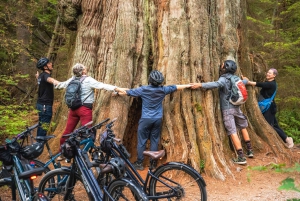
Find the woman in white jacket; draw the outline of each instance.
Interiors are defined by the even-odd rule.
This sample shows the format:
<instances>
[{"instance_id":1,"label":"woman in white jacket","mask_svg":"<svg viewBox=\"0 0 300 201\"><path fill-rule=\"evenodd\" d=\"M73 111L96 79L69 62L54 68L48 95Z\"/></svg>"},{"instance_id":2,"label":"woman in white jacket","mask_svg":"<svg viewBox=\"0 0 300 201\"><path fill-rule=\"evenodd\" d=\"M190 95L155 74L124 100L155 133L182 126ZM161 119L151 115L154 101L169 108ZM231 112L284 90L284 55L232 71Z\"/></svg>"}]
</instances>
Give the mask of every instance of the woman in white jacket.
<instances>
[{"instance_id":1,"label":"woman in white jacket","mask_svg":"<svg viewBox=\"0 0 300 201\"><path fill-rule=\"evenodd\" d=\"M123 88L121 88L109 84L105 84L96 80L91 77L87 76L87 69L83 64L77 63L73 66L73 72L74 76L64 82L60 82L54 87L57 89L66 88L71 81L76 78L80 78L81 82L81 94L82 106L76 109L69 109L68 116L67 124L65 130L62 135L70 134L76 127L80 120L82 126L92 121L92 108L94 100L94 89L104 89L110 91L121 92L125 92ZM60 138L60 146L65 142L66 138ZM61 156L56 160L63 160L65 157Z\"/></svg>"}]
</instances>

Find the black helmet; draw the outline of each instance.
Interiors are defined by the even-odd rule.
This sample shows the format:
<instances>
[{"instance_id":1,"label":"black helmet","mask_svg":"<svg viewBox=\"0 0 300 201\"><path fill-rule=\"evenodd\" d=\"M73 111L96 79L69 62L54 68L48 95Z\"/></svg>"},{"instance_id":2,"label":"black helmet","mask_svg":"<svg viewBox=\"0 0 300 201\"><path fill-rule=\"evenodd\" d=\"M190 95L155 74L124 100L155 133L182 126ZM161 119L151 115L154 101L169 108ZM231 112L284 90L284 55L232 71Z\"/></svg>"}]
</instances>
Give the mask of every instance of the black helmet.
<instances>
[{"instance_id":1,"label":"black helmet","mask_svg":"<svg viewBox=\"0 0 300 201\"><path fill-rule=\"evenodd\" d=\"M108 132L106 131L101 135L100 140L100 142L101 150L106 153L110 152L111 148L112 147L111 142L110 140L106 140L107 136L108 136Z\"/></svg>"},{"instance_id":2,"label":"black helmet","mask_svg":"<svg viewBox=\"0 0 300 201\"><path fill-rule=\"evenodd\" d=\"M62 145L61 146L61 153L65 158L70 159L74 158L75 154L75 152L76 146L72 145L69 141L64 141L66 142Z\"/></svg>"},{"instance_id":3,"label":"black helmet","mask_svg":"<svg viewBox=\"0 0 300 201\"><path fill-rule=\"evenodd\" d=\"M43 70L43 67L47 65L48 64L50 60L47 58L41 58L37 63L36 67L41 70Z\"/></svg>"},{"instance_id":4,"label":"black helmet","mask_svg":"<svg viewBox=\"0 0 300 201\"><path fill-rule=\"evenodd\" d=\"M234 74L236 72L237 68L236 63L234 61L230 60L226 60L224 63L225 73L229 73Z\"/></svg>"},{"instance_id":5,"label":"black helmet","mask_svg":"<svg viewBox=\"0 0 300 201\"><path fill-rule=\"evenodd\" d=\"M149 81L148 79L149 83L151 83L153 85L157 86L163 83L164 79L164 77L162 73L156 70L155 70L151 72L149 76Z\"/></svg>"},{"instance_id":6,"label":"black helmet","mask_svg":"<svg viewBox=\"0 0 300 201\"><path fill-rule=\"evenodd\" d=\"M123 159L119 157L114 157L116 158L112 158L109 162L109 164L113 166L113 174L116 178L120 178L124 176L126 170L125 169L125 163Z\"/></svg>"},{"instance_id":7,"label":"black helmet","mask_svg":"<svg viewBox=\"0 0 300 201\"><path fill-rule=\"evenodd\" d=\"M22 148L20 152L23 157L29 160L39 157L42 153L44 148L44 144L41 142L37 142L31 145L25 146L23 149Z\"/></svg>"},{"instance_id":8,"label":"black helmet","mask_svg":"<svg viewBox=\"0 0 300 201\"><path fill-rule=\"evenodd\" d=\"M0 161L5 165L12 165L13 163L13 159L12 155L11 155L9 150L3 150L5 151L1 151L0 154ZM2 176L1 178L3 178Z\"/></svg>"}]
</instances>

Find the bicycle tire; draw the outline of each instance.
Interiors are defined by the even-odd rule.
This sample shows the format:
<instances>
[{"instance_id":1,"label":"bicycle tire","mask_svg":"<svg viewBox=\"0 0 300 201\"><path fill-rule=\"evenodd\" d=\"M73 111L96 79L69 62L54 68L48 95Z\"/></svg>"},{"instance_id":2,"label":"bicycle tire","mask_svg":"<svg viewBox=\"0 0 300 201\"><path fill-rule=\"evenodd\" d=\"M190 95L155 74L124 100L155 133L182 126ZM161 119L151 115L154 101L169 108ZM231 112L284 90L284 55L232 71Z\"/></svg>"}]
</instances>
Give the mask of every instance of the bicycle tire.
<instances>
[{"instance_id":1,"label":"bicycle tire","mask_svg":"<svg viewBox=\"0 0 300 201\"><path fill-rule=\"evenodd\" d=\"M170 197L158 200L170 200L193 201L207 201L207 194L205 185L197 175L190 169L185 166L187 165L173 164L164 164L166 165L159 166L154 173L154 175L150 180L149 186L150 192L150 196L156 196L161 195L170 196ZM178 190L176 195L171 196L170 192L174 192L168 187L160 182L159 180L163 181L174 188L174 189ZM160 180L153 178L155 177Z\"/></svg>"},{"instance_id":2,"label":"bicycle tire","mask_svg":"<svg viewBox=\"0 0 300 201\"><path fill-rule=\"evenodd\" d=\"M38 187L40 182L44 175L51 171L49 167L45 167L45 169L44 174L39 176L35 179L33 181L34 187L36 191ZM35 168L44 167L45 165L44 163L36 159L30 161L33 161L35 164Z\"/></svg>"},{"instance_id":3,"label":"bicycle tire","mask_svg":"<svg viewBox=\"0 0 300 201\"><path fill-rule=\"evenodd\" d=\"M42 179L39 186L38 191L46 195L49 200L54 201L64 200L64 195L65 197L66 190L65 186L67 178L69 178L71 173L70 170L66 169L58 168L60 169L55 169L47 173ZM89 197L82 182L81 177L77 174L75 174L75 178L76 180L73 191L67 200L72 201L81 201L85 200Z\"/></svg>"},{"instance_id":4,"label":"bicycle tire","mask_svg":"<svg viewBox=\"0 0 300 201\"><path fill-rule=\"evenodd\" d=\"M141 188L140 188L132 181L128 179L123 178L121 179L114 180L109 184L108 188L108 192L113 199L117 201L123 201L127 200L134 201L148 201L148 199L146 195ZM110 198L106 195L105 194L104 201L110 201Z\"/></svg>"}]
</instances>

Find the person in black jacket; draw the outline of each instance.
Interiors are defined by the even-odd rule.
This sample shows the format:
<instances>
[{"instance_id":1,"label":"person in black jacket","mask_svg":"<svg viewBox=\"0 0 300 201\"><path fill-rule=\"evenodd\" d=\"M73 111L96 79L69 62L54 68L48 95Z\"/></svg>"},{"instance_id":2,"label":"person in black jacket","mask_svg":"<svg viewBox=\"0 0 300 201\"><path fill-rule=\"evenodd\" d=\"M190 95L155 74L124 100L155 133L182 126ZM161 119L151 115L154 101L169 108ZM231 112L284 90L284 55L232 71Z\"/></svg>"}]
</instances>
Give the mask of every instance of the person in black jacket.
<instances>
[{"instance_id":1,"label":"person in black jacket","mask_svg":"<svg viewBox=\"0 0 300 201\"><path fill-rule=\"evenodd\" d=\"M266 81L264 82L260 82L248 81L247 85L253 85L251 86L261 87L260 93L258 99L260 100L265 99L273 97L272 96L275 92L277 88L277 84L275 78L278 74L277 70L273 68L272 68L267 72L266 77ZM287 137L287 136L283 130L279 127L278 122L275 115L276 115L276 104L274 98L268 110L263 113L263 115L268 123L274 128L283 141L284 142L286 143L288 148L292 148L294 145L293 140L291 137ZM242 78L245 79L249 80L246 76Z\"/></svg>"},{"instance_id":2,"label":"person in black jacket","mask_svg":"<svg viewBox=\"0 0 300 201\"><path fill-rule=\"evenodd\" d=\"M42 72L40 75L37 71L36 77L38 82L38 97L36 107L37 111L38 109L39 118L39 122L40 126L38 128L37 132L37 136L46 136L50 125L50 123L52 116L52 109L54 98L54 85L58 84L58 81L51 77L51 73L53 69L53 66L51 61L47 58L41 58L37 63L36 67L40 70L42 70Z\"/></svg>"}]
</instances>

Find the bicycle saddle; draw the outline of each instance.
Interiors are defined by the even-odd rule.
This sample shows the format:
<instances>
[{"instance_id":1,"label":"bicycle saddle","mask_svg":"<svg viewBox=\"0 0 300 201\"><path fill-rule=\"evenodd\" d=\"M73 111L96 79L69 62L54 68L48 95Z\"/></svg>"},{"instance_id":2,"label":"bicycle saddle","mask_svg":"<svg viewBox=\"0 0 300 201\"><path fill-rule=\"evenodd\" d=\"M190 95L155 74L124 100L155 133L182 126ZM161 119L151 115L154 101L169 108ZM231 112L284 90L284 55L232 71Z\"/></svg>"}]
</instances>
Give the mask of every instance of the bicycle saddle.
<instances>
[{"instance_id":1,"label":"bicycle saddle","mask_svg":"<svg viewBox=\"0 0 300 201\"><path fill-rule=\"evenodd\" d=\"M157 151L145 151L144 150L143 155L148 156L152 159L156 160L163 157L165 154L165 150L161 150Z\"/></svg>"},{"instance_id":2,"label":"bicycle saddle","mask_svg":"<svg viewBox=\"0 0 300 201\"><path fill-rule=\"evenodd\" d=\"M38 136L36 137L36 141L48 141L50 139L55 137L55 135L49 135L45 136Z\"/></svg>"}]
</instances>

